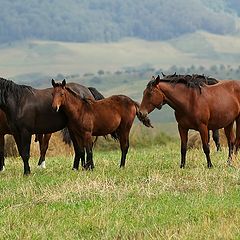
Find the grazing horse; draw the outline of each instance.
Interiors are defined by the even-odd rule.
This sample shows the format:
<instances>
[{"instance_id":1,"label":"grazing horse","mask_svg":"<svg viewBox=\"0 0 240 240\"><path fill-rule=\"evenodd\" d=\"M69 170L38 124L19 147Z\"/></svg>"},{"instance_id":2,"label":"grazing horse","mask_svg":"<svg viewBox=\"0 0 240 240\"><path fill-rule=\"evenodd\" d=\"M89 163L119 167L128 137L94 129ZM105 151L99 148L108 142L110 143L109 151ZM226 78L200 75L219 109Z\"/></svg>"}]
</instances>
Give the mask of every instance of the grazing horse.
<instances>
[{"instance_id":1,"label":"grazing horse","mask_svg":"<svg viewBox=\"0 0 240 240\"><path fill-rule=\"evenodd\" d=\"M51 108L53 88L41 89L35 89L29 86L16 84L12 81L0 78L0 108L5 113L10 131L14 138L20 155L24 164L24 174L26 175L30 174L30 168L29 163L31 138L32 134L49 134L60 130L67 126L67 117L62 111L56 112ZM89 89L79 84L69 82L68 87L74 90L82 97L88 97L94 99L92 92L95 89ZM69 133L72 139L75 152L75 159L80 158L80 149L74 137L70 131Z\"/></svg>"},{"instance_id":2,"label":"grazing horse","mask_svg":"<svg viewBox=\"0 0 240 240\"><path fill-rule=\"evenodd\" d=\"M122 151L120 167L125 167L125 161L129 146L129 133L136 115L138 116L140 121L147 127L151 126L150 120L147 118L139 118L139 104L128 97L123 95L116 95L97 101L91 99L83 98L76 94L73 90L66 86L66 81L64 80L60 83L56 83L52 79L52 84L54 88L53 93L52 107L57 111L62 108L68 118L68 129L75 135L75 139L77 139L79 145L83 150L81 159L85 158L84 153L86 148L87 158L85 169L93 169L94 167L92 149L93 145L92 140L92 136L104 136L108 134L116 133L116 138L120 141L121 153ZM79 160L74 162L74 168L79 169Z\"/></svg>"},{"instance_id":3,"label":"grazing horse","mask_svg":"<svg viewBox=\"0 0 240 240\"><path fill-rule=\"evenodd\" d=\"M140 107L140 111L143 117L147 116L148 113L152 112L155 108L160 109L165 104L167 104L175 110L175 115L181 140L181 168L185 167L186 154L187 148L188 132L190 128L200 132L203 148L207 161L207 165L210 169L212 166L210 157L209 140L209 130L216 130L222 128L224 128L228 143L229 150L228 159L228 163L231 164L234 144L235 139L233 131L233 125L236 120L236 150L239 146L240 132L240 81L220 81L211 85L207 85L207 81L214 80L201 75L194 75L190 78L176 75L176 76L165 77L162 79L158 76L150 81L143 93L143 97Z\"/></svg>"}]
</instances>

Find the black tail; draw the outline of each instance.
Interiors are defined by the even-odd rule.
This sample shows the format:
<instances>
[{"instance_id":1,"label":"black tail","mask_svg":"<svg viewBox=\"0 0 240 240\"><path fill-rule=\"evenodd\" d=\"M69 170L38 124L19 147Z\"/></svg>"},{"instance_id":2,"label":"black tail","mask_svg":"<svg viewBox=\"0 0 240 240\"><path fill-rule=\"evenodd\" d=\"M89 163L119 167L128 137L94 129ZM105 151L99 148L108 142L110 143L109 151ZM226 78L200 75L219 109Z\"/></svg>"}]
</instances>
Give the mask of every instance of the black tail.
<instances>
[{"instance_id":1,"label":"black tail","mask_svg":"<svg viewBox=\"0 0 240 240\"><path fill-rule=\"evenodd\" d=\"M88 87L89 90L92 94L95 100L99 100L104 99L104 97L101 93L96 90L96 88L90 87Z\"/></svg>"},{"instance_id":2,"label":"black tail","mask_svg":"<svg viewBox=\"0 0 240 240\"><path fill-rule=\"evenodd\" d=\"M138 119L147 127L149 127L153 128L153 127L149 118L147 117L149 116L143 116L139 110L139 106L140 106L138 102L134 101L136 109L136 114Z\"/></svg>"},{"instance_id":3,"label":"black tail","mask_svg":"<svg viewBox=\"0 0 240 240\"><path fill-rule=\"evenodd\" d=\"M70 136L69 131L67 127L65 127L65 128L61 130L62 138L63 136L63 141L64 143L69 145L70 147L72 143Z\"/></svg>"}]
</instances>

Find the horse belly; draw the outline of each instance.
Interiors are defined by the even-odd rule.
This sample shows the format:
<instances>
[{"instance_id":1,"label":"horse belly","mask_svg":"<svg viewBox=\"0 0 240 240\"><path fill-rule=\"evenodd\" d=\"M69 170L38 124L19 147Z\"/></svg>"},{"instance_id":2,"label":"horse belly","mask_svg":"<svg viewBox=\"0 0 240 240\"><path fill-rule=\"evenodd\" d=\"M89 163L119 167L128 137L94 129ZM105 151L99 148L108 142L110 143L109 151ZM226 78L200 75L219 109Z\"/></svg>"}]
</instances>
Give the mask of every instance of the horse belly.
<instances>
[{"instance_id":1,"label":"horse belly","mask_svg":"<svg viewBox=\"0 0 240 240\"><path fill-rule=\"evenodd\" d=\"M209 129L218 129L223 128L227 126L233 122L235 121L239 114L239 112L238 111L234 112L228 111L230 112L223 112L220 114L216 114L216 113L209 119L208 126Z\"/></svg>"},{"instance_id":2,"label":"horse belly","mask_svg":"<svg viewBox=\"0 0 240 240\"><path fill-rule=\"evenodd\" d=\"M116 130L119 126L121 122L121 118L118 116L114 116L112 119L109 115L109 117L105 119L103 118L102 117L101 122L99 118L95 123L93 129L93 136L104 136L108 134L110 134Z\"/></svg>"}]
</instances>

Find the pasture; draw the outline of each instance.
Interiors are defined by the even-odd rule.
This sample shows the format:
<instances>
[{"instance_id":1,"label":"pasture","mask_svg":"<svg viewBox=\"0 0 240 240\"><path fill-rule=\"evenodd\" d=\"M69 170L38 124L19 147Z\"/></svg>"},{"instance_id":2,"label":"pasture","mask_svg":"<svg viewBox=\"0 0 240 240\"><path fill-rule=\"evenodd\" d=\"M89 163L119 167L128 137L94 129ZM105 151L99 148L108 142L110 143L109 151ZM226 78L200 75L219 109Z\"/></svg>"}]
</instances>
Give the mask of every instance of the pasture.
<instances>
[{"instance_id":1,"label":"pasture","mask_svg":"<svg viewBox=\"0 0 240 240\"><path fill-rule=\"evenodd\" d=\"M161 145L155 143L148 146L131 146L127 157L125 169L119 169L120 157L120 150L102 150L98 148L94 151L95 167L94 171L71 171L73 156L47 157L47 169L41 170L36 168L38 157L31 157L32 174L25 178L22 173L22 161L19 157L6 159L6 171L0 174L0 225L1 239L236 239L240 238L240 190L239 167L233 168L227 167L226 162L228 152L227 148L223 148L221 152L215 152L215 148L211 147L211 155L214 169L207 169L204 153L198 149L192 149L188 151L187 156L186 169L179 169L180 157L180 148L179 139L172 139Z\"/></svg>"}]
</instances>

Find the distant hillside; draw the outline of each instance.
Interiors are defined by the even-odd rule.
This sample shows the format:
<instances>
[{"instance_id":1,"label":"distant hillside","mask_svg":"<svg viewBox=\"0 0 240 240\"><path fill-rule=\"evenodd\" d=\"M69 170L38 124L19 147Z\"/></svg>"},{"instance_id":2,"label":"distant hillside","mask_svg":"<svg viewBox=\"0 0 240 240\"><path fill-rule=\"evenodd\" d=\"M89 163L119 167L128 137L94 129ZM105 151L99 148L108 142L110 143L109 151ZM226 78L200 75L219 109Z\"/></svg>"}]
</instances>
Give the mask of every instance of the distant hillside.
<instances>
[{"instance_id":1,"label":"distant hillside","mask_svg":"<svg viewBox=\"0 0 240 240\"><path fill-rule=\"evenodd\" d=\"M34 39L62 41L77 42L106 42L115 41L127 37L133 37L148 40L161 40L170 39L188 33L192 33L196 31L201 30L217 34L223 34L236 33L238 29L237 23L239 20L236 15L240 13L240 4L239 0L194 0L190 1L182 0L126 0L122 1L102 0L38 0L34 1L20 0L10 1L0 0L1 11L0 18L0 43L13 42L17 40Z\"/></svg>"},{"instance_id":2,"label":"distant hillside","mask_svg":"<svg viewBox=\"0 0 240 240\"><path fill-rule=\"evenodd\" d=\"M224 36L202 32L198 32L193 34L189 34L167 41L156 42L136 39L127 39L114 43L74 43L47 41L30 41L1 45L0 50L0 68L1 76L12 77L21 75L30 74L37 73L45 75L54 76L60 73L65 75L78 74L95 73L100 70L113 72L124 69L153 67L157 69L167 69L174 65L181 67L194 65L207 67L213 65L230 65L235 67L240 64L240 37L228 36Z\"/></svg>"}]
</instances>

